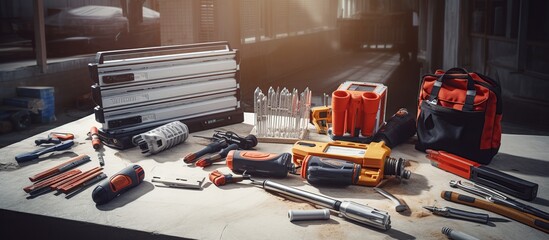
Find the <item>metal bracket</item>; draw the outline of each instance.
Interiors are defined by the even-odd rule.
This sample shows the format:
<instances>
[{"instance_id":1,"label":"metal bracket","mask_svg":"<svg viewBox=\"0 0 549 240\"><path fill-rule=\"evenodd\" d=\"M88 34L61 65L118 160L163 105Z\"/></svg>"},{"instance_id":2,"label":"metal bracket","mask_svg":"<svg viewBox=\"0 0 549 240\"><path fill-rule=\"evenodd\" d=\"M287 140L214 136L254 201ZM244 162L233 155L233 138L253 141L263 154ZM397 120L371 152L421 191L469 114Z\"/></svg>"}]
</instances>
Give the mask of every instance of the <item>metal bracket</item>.
<instances>
[{"instance_id":1,"label":"metal bracket","mask_svg":"<svg viewBox=\"0 0 549 240\"><path fill-rule=\"evenodd\" d=\"M152 181L152 182L159 183L154 186L163 187L183 188L190 189L197 189L201 190L204 182L205 181L205 177L200 180L190 180L181 178L165 179L161 178L163 177L153 176Z\"/></svg>"},{"instance_id":2,"label":"metal bracket","mask_svg":"<svg viewBox=\"0 0 549 240\"><path fill-rule=\"evenodd\" d=\"M408 210L409 208L406 203L395 197L395 196L388 192L380 188L376 187L375 187L372 189L379 193L385 197L389 199L394 203L395 207L395 211L400 212L402 212Z\"/></svg>"}]
</instances>

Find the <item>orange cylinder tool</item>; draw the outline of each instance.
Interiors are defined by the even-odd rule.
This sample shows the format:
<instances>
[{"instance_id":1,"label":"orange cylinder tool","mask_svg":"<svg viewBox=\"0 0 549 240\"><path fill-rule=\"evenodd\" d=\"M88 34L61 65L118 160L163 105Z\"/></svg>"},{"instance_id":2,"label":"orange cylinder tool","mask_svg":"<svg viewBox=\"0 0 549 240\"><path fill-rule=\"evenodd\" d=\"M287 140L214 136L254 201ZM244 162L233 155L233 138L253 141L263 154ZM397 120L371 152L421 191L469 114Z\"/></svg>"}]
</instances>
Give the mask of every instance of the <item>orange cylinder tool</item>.
<instances>
[{"instance_id":1,"label":"orange cylinder tool","mask_svg":"<svg viewBox=\"0 0 549 240\"><path fill-rule=\"evenodd\" d=\"M339 136L343 135L346 131L345 126L345 120L347 107L349 103L351 96L347 91L337 90L332 93L332 124L333 134Z\"/></svg>"},{"instance_id":2,"label":"orange cylinder tool","mask_svg":"<svg viewBox=\"0 0 549 240\"><path fill-rule=\"evenodd\" d=\"M99 138L98 131L98 130L94 125L90 130L90 135L92 143L93 148L95 149L99 149L101 146L101 142Z\"/></svg>"},{"instance_id":3,"label":"orange cylinder tool","mask_svg":"<svg viewBox=\"0 0 549 240\"><path fill-rule=\"evenodd\" d=\"M347 123L346 127L347 132L349 132L352 137L356 137L360 133L359 129L361 128L362 122L362 99L361 95L357 94L351 94L351 97L347 112Z\"/></svg>"},{"instance_id":4,"label":"orange cylinder tool","mask_svg":"<svg viewBox=\"0 0 549 240\"><path fill-rule=\"evenodd\" d=\"M372 136L374 133L379 105L380 101L380 96L373 92L365 92L362 94L363 112L363 118L361 132L362 136Z\"/></svg>"}]
</instances>

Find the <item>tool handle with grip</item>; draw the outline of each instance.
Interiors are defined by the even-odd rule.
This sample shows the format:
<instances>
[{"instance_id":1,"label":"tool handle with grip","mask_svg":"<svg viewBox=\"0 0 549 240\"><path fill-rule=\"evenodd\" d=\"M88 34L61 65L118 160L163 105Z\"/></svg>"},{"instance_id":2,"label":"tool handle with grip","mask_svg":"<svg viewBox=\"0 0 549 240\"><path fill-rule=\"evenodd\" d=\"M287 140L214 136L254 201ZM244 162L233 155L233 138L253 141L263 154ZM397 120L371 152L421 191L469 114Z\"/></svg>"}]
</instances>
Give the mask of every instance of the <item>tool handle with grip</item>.
<instances>
[{"instance_id":1,"label":"tool handle with grip","mask_svg":"<svg viewBox=\"0 0 549 240\"><path fill-rule=\"evenodd\" d=\"M408 139L415 135L416 131L416 121L415 116L409 113L406 108L401 108L380 128L374 136L374 141L384 141L386 145L390 148L392 148L404 142Z\"/></svg>"},{"instance_id":2,"label":"tool handle with grip","mask_svg":"<svg viewBox=\"0 0 549 240\"><path fill-rule=\"evenodd\" d=\"M196 161L199 158L209 153L214 153L228 146L227 142L224 140L218 140L220 141L216 141L209 144L204 148L195 153L191 153L187 155L183 159L185 163L192 163Z\"/></svg>"},{"instance_id":3,"label":"tool handle with grip","mask_svg":"<svg viewBox=\"0 0 549 240\"><path fill-rule=\"evenodd\" d=\"M361 172L361 166L352 162L338 159L317 156L307 155L302 162L301 176L306 179L310 184L316 184L346 186L357 183Z\"/></svg>"},{"instance_id":4,"label":"tool handle with grip","mask_svg":"<svg viewBox=\"0 0 549 240\"><path fill-rule=\"evenodd\" d=\"M42 138L35 140L35 144L37 145L46 144L44 143L54 144L58 144L62 142L63 141L70 140L74 139L74 135L70 133L63 133L57 132L53 132L49 134L47 138Z\"/></svg>"},{"instance_id":5,"label":"tool handle with grip","mask_svg":"<svg viewBox=\"0 0 549 240\"><path fill-rule=\"evenodd\" d=\"M80 155L76 157L72 161L60 167L59 166L59 171L62 172L66 171L80 165L89 161L91 161L90 157L87 155Z\"/></svg>"},{"instance_id":6,"label":"tool handle with grip","mask_svg":"<svg viewBox=\"0 0 549 240\"><path fill-rule=\"evenodd\" d=\"M226 184L231 182L230 180L232 176L233 175L229 174L226 175L222 173L217 170L215 170L209 174L209 179L214 185L218 186L222 186Z\"/></svg>"},{"instance_id":7,"label":"tool handle with grip","mask_svg":"<svg viewBox=\"0 0 549 240\"><path fill-rule=\"evenodd\" d=\"M216 154L206 158L203 158L199 160L195 163L196 166L205 167L212 165L212 163L216 162L221 161L225 158L231 150L236 150L240 147L236 144L231 144L225 148L221 150Z\"/></svg>"},{"instance_id":8,"label":"tool handle with grip","mask_svg":"<svg viewBox=\"0 0 549 240\"><path fill-rule=\"evenodd\" d=\"M221 186L225 185L229 183L234 183L242 181L246 179L250 179L249 175L238 176L234 176L231 174L224 174L217 170L215 170L209 174L209 178L211 182L215 184L217 186Z\"/></svg>"},{"instance_id":9,"label":"tool handle with grip","mask_svg":"<svg viewBox=\"0 0 549 240\"><path fill-rule=\"evenodd\" d=\"M247 174L259 176L282 178L287 177L288 171L292 172L296 170L291 160L293 156L289 153L276 154L253 151L247 151L231 150L226 157L226 161L227 165L234 173L241 174L245 172Z\"/></svg>"},{"instance_id":10,"label":"tool handle with grip","mask_svg":"<svg viewBox=\"0 0 549 240\"><path fill-rule=\"evenodd\" d=\"M507 199L507 201L509 201L516 205L521 206L523 211L539 217L549 221L549 213L548 213L544 211L528 205L522 204L521 203L511 199Z\"/></svg>"},{"instance_id":11,"label":"tool handle with grip","mask_svg":"<svg viewBox=\"0 0 549 240\"><path fill-rule=\"evenodd\" d=\"M473 167L481 166L477 163L460 157L452 154L449 154L443 151L438 151L430 149L426 149L427 154L426 157L431 160L431 165L441 169L457 175L466 179L471 179L471 172Z\"/></svg>"},{"instance_id":12,"label":"tool handle with grip","mask_svg":"<svg viewBox=\"0 0 549 240\"><path fill-rule=\"evenodd\" d=\"M204 148L199 151L195 153L195 157L197 158L209 153L213 153L214 152L219 151L224 148L228 146L227 142L225 141L217 141L210 144Z\"/></svg>"},{"instance_id":13,"label":"tool handle with grip","mask_svg":"<svg viewBox=\"0 0 549 240\"><path fill-rule=\"evenodd\" d=\"M92 147L97 150L98 149L101 147L101 142L99 136L99 132L97 128L98 127L93 126L90 130L90 136L92 143Z\"/></svg>"},{"instance_id":14,"label":"tool handle with grip","mask_svg":"<svg viewBox=\"0 0 549 240\"><path fill-rule=\"evenodd\" d=\"M461 219L487 224L489 220L489 215L487 214L471 212L453 208L449 207L446 207L446 208L448 212L448 216Z\"/></svg>"},{"instance_id":15,"label":"tool handle with grip","mask_svg":"<svg viewBox=\"0 0 549 240\"><path fill-rule=\"evenodd\" d=\"M223 149L218 153L221 158L225 158L231 150L237 150L239 148L237 144L230 144L229 146Z\"/></svg>"},{"instance_id":16,"label":"tool handle with grip","mask_svg":"<svg viewBox=\"0 0 549 240\"><path fill-rule=\"evenodd\" d=\"M142 167L138 165L132 165L123 169L119 172L114 175L110 178L100 182L98 186L94 189L92 194L92 198L95 203L99 205L104 204L115 198L115 197L140 184L143 180L145 175L144 171Z\"/></svg>"},{"instance_id":17,"label":"tool handle with grip","mask_svg":"<svg viewBox=\"0 0 549 240\"><path fill-rule=\"evenodd\" d=\"M538 184L524 180L494 169L484 166L480 166L476 168L472 168L471 177L471 181L485 186L490 187L502 192L521 199L525 200L530 201L536 198L538 189Z\"/></svg>"},{"instance_id":18,"label":"tool handle with grip","mask_svg":"<svg viewBox=\"0 0 549 240\"><path fill-rule=\"evenodd\" d=\"M15 160L20 163L23 162L30 161L36 159L41 155L52 152L65 150L70 148L74 145L74 141L73 140L69 140L59 144L49 147L37 150L32 152L20 154L15 156Z\"/></svg>"},{"instance_id":19,"label":"tool handle with grip","mask_svg":"<svg viewBox=\"0 0 549 240\"><path fill-rule=\"evenodd\" d=\"M90 161L90 157L86 155L80 155L78 156L73 158L61 164L47 170L39 173L33 176L29 177L30 182L34 182L45 178L56 174L62 172L64 172L70 169L87 162Z\"/></svg>"},{"instance_id":20,"label":"tool handle with grip","mask_svg":"<svg viewBox=\"0 0 549 240\"><path fill-rule=\"evenodd\" d=\"M218 140L224 140L229 144L237 144L240 149L245 150L250 150L257 145L258 141L256 136L252 134L249 135L245 137L241 137L236 134L236 133L229 131L216 131L213 135L213 139Z\"/></svg>"},{"instance_id":21,"label":"tool handle with grip","mask_svg":"<svg viewBox=\"0 0 549 240\"><path fill-rule=\"evenodd\" d=\"M446 200L479 208L490 211L517 221L545 232L549 234L549 222L542 219L526 213L521 212L517 210L493 203L485 200L479 199L465 195L460 194L450 191L442 191L440 196Z\"/></svg>"},{"instance_id":22,"label":"tool handle with grip","mask_svg":"<svg viewBox=\"0 0 549 240\"><path fill-rule=\"evenodd\" d=\"M58 144L62 142L62 140L57 138L53 138L49 137L51 138L44 138L36 139L35 142L36 145L47 144L45 143L52 144Z\"/></svg>"}]
</instances>

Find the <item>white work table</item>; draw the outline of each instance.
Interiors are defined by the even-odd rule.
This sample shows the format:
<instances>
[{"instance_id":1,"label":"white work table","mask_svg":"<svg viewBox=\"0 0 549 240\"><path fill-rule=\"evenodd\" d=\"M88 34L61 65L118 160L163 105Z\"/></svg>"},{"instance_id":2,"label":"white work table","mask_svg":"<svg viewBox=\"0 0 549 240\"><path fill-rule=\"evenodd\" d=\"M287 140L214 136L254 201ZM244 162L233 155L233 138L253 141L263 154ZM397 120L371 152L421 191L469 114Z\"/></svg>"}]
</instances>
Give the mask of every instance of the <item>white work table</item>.
<instances>
[{"instance_id":1,"label":"white work table","mask_svg":"<svg viewBox=\"0 0 549 240\"><path fill-rule=\"evenodd\" d=\"M51 130L57 132L70 132L75 134L77 143L67 152L43 156L41 160L19 165L14 160L15 155L36 149L34 139L47 135L49 131L0 149L2 169L0 173L0 209L10 211L152 233L194 239L448 239L440 233L443 226L467 233L480 239L548 239L546 233L515 221L498 222L488 225L436 216L421 207L425 206L450 207L476 212L486 213L493 217L504 218L494 213L446 201L440 197L441 190L449 190L464 194L462 190L450 188L448 184L451 179L464 180L459 177L431 166L425 154L414 149L415 137L392 149L391 157L409 159L412 178L401 183L389 182L384 189L405 201L411 210L401 213L395 212L393 203L369 187L355 185L343 188L312 186L298 175L291 175L284 179L271 179L279 183L342 200L350 200L390 213L392 229L384 232L346 220L333 214L329 220L290 222L287 215L288 210L315 209L311 204L268 192L245 182L218 187L210 183L207 177L210 172L217 169L224 173L231 173L224 162L205 168L187 166L181 159L188 153L202 149L207 141L191 135L212 136L213 130L192 133L187 141L170 149L151 156L143 156L138 148L118 150L105 147L105 162L104 171L109 177L128 165L135 164L142 166L145 172L145 181L107 204L96 206L91 197L93 186L69 199L65 199L64 194L57 195L52 192L32 199L27 199L23 187L31 184L28 177L57 165L79 154L88 154L92 161L78 167L83 171L99 165L97 155L86 135L91 126L99 126L92 115L84 118ZM489 166L507 173L539 184L538 199L526 203L549 212L549 136L539 136L503 134L500 152ZM203 190L197 190L157 187L151 181L153 176L199 179L206 178ZM260 142L256 147L258 151L276 153L291 152L292 144L272 144ZM251 129L251 114L245 114L245 123L218 128L233 131L244 137ZM329 137L312 133L311 140L328 141Z\"/></svg>"}]
</instances>

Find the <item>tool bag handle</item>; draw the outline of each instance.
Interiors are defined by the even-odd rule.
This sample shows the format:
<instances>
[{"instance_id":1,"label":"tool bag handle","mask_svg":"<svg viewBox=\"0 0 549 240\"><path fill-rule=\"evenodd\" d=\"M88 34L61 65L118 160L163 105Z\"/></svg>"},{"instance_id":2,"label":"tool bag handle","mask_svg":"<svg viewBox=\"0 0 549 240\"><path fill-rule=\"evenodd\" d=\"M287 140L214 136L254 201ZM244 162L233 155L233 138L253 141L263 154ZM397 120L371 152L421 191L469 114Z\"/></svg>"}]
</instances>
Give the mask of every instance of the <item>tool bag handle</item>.
<instances>
[{"instance_id":1,"label":"tool bag handle","mask_svg":"<svg viewBox=\"0 0 549 240\"><path fill-rule=\"evenodd\" d=\"M434 84L429 98L429 102L436 103L437 101L440 90L445 79L452 78L456 79L457 78L463 78L461 77L452 76L449 74L460 74L458 73L464 74L465 78L467 81L467 86L466 99L462 109L464 111L473 111L474 98L476 95L476 90L474 85L474 81L468 72L468 71L462 68L452 68L448 70L442 75L438 78Z\"/></svg>"}]
</instances>

